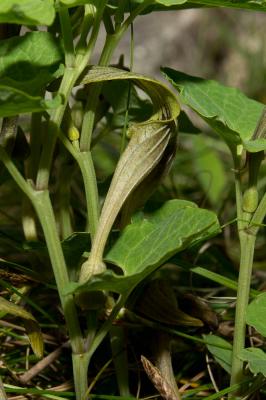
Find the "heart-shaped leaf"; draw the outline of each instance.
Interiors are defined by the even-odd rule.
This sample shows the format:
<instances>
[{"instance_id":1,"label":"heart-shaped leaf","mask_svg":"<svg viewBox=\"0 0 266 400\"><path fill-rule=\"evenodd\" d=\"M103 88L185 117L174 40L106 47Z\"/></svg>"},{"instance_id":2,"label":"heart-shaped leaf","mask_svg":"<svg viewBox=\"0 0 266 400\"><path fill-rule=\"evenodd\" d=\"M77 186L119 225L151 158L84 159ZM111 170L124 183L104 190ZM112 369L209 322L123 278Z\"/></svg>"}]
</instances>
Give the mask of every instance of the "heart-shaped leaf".
<instances>
[{"instance_id":1,"label":"heart-shaped leaf","mask_svg":"<svg viewBox=\"0 0 266 400\"><path fill-rule=\"evenodd\" d=\"M101 274L92 276L88 282L84 283L76 283L72 282L66 290L66 292L76 292L100 290L108 290L126 295L129 295L136 285L161 265L174 254L179 252L190 246L219 232L219 224L216 216L213 212L199 208L193 203L187 201L177 200L170 200L164 204L161 208L152 214L136 220L125 228L120 237L105 257L105 260L117 265L121 268L123 275L118 275L109 270L106 271Z\"/></svg>"},{"instance_id":2,"label":"heart-shaped leaf","mask_svg":"<svg viewBox=\"0 0 266 400\"><path fill-rule=\"evenodd\" d=\"M253 139L252 137L264 108L263 104L248 98L242 92L237 89L225 86L213 80L207 80L197 77L191 76L169 68L163 68L162 71L166 77L178 90L182 101L189 106L215 130L222 136L227 143L232 144L237 144L241 143L250 151L260 151L266 149L266 141L262 139Z\"/></svg>"},{"instance_id":3,"label":"heart-shaped leaf","mask_svg":"<svg viewBox=\"0 0 266 400\"><path fill-rule=\"evenodd\" d=\"M43 355L43 341L41 332L38 324L36 320L32 315L32 314L27 311L21 307L1 297L0 298L0 311L23 319L23 322L26 330L33 350L37 357L41 358Z\"/></svg>"}]
</instances>

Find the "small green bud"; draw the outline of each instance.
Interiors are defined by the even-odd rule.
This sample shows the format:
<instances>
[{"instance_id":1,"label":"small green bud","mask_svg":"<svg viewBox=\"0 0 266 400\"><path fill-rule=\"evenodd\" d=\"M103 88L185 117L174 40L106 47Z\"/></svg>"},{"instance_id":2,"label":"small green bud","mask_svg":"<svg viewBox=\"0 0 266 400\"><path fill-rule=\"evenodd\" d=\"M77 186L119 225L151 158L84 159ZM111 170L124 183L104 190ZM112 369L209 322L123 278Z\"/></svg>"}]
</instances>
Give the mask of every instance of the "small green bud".
<instances>
[{"instance_id":1,"label":"small green bud","mask_svg":"<svg viewBox=\"0 0 266 400\"><path fill-rule=\"evenodd\" d=\"M251 213L255 212L258 206L258 191L256 187L253 186L249 188L244 192L242 207L243 211Z\"/></svg>"},{"instance_id":2,"label":"small green bud","mask_svg":"<svg viewBox=\"0 0 266 400\"><path fill-rule=\"evenodd\" d=\"M68 130L68 137L71 141L75 141L79 139L80 135L79 130L75 127L77 126L71 125Z\"/></svg>"}]
</instances>

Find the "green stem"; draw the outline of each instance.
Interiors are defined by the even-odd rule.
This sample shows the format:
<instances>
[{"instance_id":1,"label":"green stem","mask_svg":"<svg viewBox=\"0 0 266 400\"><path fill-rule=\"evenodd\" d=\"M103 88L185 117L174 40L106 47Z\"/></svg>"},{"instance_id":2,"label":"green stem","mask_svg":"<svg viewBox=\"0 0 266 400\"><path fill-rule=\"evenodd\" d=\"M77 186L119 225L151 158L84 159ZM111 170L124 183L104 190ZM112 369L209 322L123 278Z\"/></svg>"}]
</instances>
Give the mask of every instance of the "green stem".
<instances>
[{"instance_id":1,"label":"green stem","mask_svg":"<svg viewBox=\"0 0 266 400\"><path fill-rule=\"evenodd\" d=\"M59 10L59 15L62 34L63 41L64 45L65 59L65 63L66 67L71 68L73 68L75 64L74 44L73 39L71 23L69 15L68 8L60 5Z\"/></svg>"},{"instance_id":2,"label":"green stem","mask_svg":"<svg viewBox=\"0 0 266 400\"><path fill-rule=\"evenodd\" d=\"M240 354L245 345L246 323L246 311L249 300L250 284L252 271L254 251L255 245L256 237L247 231L243 231L239 233L240 239L240 248L241 252L240 263L236 308L235 319L235 326L233 346L231 379L230 386L240 382L243 380L243 361L240 360Z\"/></svg>"},{"instance_id":3,"label":"green stem","mask_svg":"<svg viewBox=\"0 0 266 400\"><path fill-rule=\"evenodd\" d=\"M70 68L66 68L59 90L59 94L63 97L63 104L55 110L52 116L48 127L48 131L43 144L43 149L40 160L39 167L37 175L36 186L38 190L42 190L47 189L48 185L53 156L55 146L57 138L58 130L61 124L69 96L77 78L77 70Z\"/></svg>"},{"instance_id":4,"label":"green stem","mask_svg":"<svg viewBox=\"0 0 266 400\"><path fill-rule=\"evenodd\" d=\"M36 191L22 176L4 149L0 146L0 158L17 184L24 193L31 201L40 221L44 234L57 286L58 291L64 314L68 330L73 353L80 356L74 360L79 360L83 359L84 351L84 340L81 331L74 299L72 295L64 295L64 291L69 283L69 279L66 265L61 245L57 231L55 218L48 191ZM74 370L75 386L77 393L77 400L82 400L87 390L87 372L82 374L78 372L85 369L82 367L83 363L79 364L76 361L73 366ZM87 371L89 359L84 356L87 360L85 371Z\"/></svg>"},{"instance_id":5,"label":"green stem","mask_svg":"<svg viewBox=\"0 0 266 400\"><path fill-rule=\"evenodd\" d=\"M92 136L94 125L96 108L98 103L98 99L101 91L101 84L91 85L90 95L87 102L82 126L80 142L80 147L81 151L87 151L91 148L91 144ZM108 65L110 59L115 49L120 38L120 35L114 34L112 35L107 35L105 43L99 62L99 66L104 66Z\"/></svg>"},{"instance_id":6,"label":"green stem","mask_svg":"<svg viewBox=\"0 0 266 400\"><path fill-rule=\"evenodd\" d=\"M33 205L38 216L43 230L50 258L52 265L57 287L68 329L72 347L74 353L83 353L83 341L76 309L73 297L72 295L64 295L64 291L69 283L69 279L66 264L57 231L55 218L50 200L48 191L34 191L33 198Z\"/></svg>"},{"instance_id":7,"label":"green stem","mask_svg":"<svg viewBox=\"0 0 266 400\"><path fill-rule=\"evenodd\" d=\"M69 283L69 279L62 249L57 232L56 223L48 191L37 191L33 189L29 183L27 183L3 148L0 147L0 158L17 184L24 193L31 201L39 218L43 230L49 253L61 302L68 327L71 339L73 339L73 350L75 353L79 353L83 351L83 341L79 326L79 323L72 295L65 296L63 292L65 288Z\"/></svg>"},{"instance_id":8,"label":"green stem","mask_svg":"<svg viewBox=\"0 0 266 400\"><path fill-rule=\"evenodd\" d=\"M235 329L234 334L232 358L231 385L241 382L243 379L243 361L240 360L240 354L245 346L246 324L246 310L249 302L250 286L252 271L256 235L251 232L249 228L250 221L252 218L252 213L243 211L243 199L241 187L240 172L240 155L239 157L233 154L235 165L235 179L236 201L237 210L238 230L240 245L240 261L237 296L235 316Z\"/></svg>"},{"instance_id":9,"label":"green stem","mask_svg":"<svg viewBox=\"0 0 266 400\"><path fill-rule=\"evenodd\" d=\"M88 383L87 385L88 380L87 376L88 366L90 361L90 357L88 353L74 354L73 352L72 356L72 360L74 376L75 387L76 399L79 400L86 400L87 398L86 394L88 387Z\"/></svg>"},{"instance_id":10,"label":"green stem","mask_svg":"<svg viewBox=\"0 0 266 400\"><path fill-rule=\"evenodd\" d=\"M64 136L62 132L59 132L59 137L61 141L65 147L70 153L79 165L82 175L85 189L87 209L90 233L92 238L94 238L98 224L99 214L99 202L98 195L97 184L93 162L91 152L81 152L71 144L69 140Z\"/></svg>"},{"instance_id":11,"label":"green stem","mask_svg":"<svg viewBox=\"0 0 266 400\"><path fill-rule=\"evenodd\" d=\"M100 25L100 19L98 18L95 24L88 47L85 54L78 54L74 62L72 57L73 53L72 47L68 31L66 24L66 15L63 9L61 17L63 38L67 54L66 58L67 66L59 89L59 93L62 97L63 101L62 105L56 109L51 118L51 122L48 130L46 139L44 142L43 151L41 156L37 178L36 185L39 190L43 190L47 188L49 179L55 145L56 144L58 129L60 127L70 94L75 83L80 74L81 74L89 61L90 56L95 45ZM105 7L106 0L100 8ZM76 67L72 68L75 63ZM72 64L69 68L68 64Z\"/></svg>"},{"instance_id":12,"label":"green stem","mask_svg":"<svg viewBox=\"0 0 266 400\"><path fill-rule=\"evenodd\" d=\"M73 232L72 224L71 219L71 207L70 203L71 191L71 180L73 172L73 165L67 165L67 160L64 160L60 168L59 182L58 195L58 200L59 216L61 235L62 239L65 239L70 236Z\"/></svg>"},{"instance_id":13,"label":"green stem","mask_svg":"<svg viewBox=\"0 0 266 400\"><path fill-rule=\"evenodd\" d=\"M6 152L4 148L0 146L0 159L4 164L7 169L21 190L32 200L33 200L33 194L34 190L33 189L30 185L23 177L9 156Z\"/></svg>"},{"instance_id":14,"label":"green stem","mask_svg":"<svg viewBox=\"0 0 266 400\"><path fill-rule=\"evenodd\" d=\"M241 178L241 156L236 155L235 148L234 148L232 149L231 150L232 156L234 160L234 167L235 175L234 173L235 183L235 195L236 201L237 217L237 221L238 231L240 232L243 228L243 222L242 199Z\"/></svg>"},{"instance_id":15,"label":"green stem","mask_svg":"<svg viewBox=\"0 0 266 400\"><path fill-rule=\"evenodd\" d=\"M94 6L91 4L87 4L86 6L85 4L85 9L84 16L82 24L80 37L79 41L77 45L77 53L81 53L86 51L87 43L87 39L89 32L92 27L94 18Z\"/></svg>"},{"instance_id":16,"label":"green stem","mask_svg":"<svg viewBox=\"0 0 266 400\"><path fill-rule=\"evenodd\" d=\"M65 51L65 57L66 69L59 89L59 93L62 97L62 105L56 109L51 118L50 124L48 129L47 136L43 142L43 149L40 160L36 183L37 190L42 190L47 189L48 185L54 150L57 138L57 129L60 127L70 94L78 76L81 72L78 68L74 68L75 62L74 45L68 9L65 7L59 6L59 13L62 35Z\"/></svg>"},{"instance_id":17,"label":"green stem","mask_svg":"<svg viewBox=\"0 0 266 400\"><path fill-rule=\"evenodd\" d=\"M101 23L104 10L107 3L107 0L102 0L100 4L98 6L91 35L89 41L88 45L86 49L84 49L84 47L79 48L79 50L76 59L76 64L78 68L80 73L84 70L87 65L88 65L91 54L95 46L99 31Z\"/></svg>"},{"instance_id":18,"label":"green stem","mask_svg":"<svg viewBox=\"0 0 266 400\"><path fill-rule=\"evenodd\" d=\"M81 171L85 188L86 198L89 228L90 233L92 240L95 236L98 224L99 216L99 202L97 184L95 172L91 152L87 151L88 152L77 152L75 157L77 161Z\"/></svg>"}]
</instances>

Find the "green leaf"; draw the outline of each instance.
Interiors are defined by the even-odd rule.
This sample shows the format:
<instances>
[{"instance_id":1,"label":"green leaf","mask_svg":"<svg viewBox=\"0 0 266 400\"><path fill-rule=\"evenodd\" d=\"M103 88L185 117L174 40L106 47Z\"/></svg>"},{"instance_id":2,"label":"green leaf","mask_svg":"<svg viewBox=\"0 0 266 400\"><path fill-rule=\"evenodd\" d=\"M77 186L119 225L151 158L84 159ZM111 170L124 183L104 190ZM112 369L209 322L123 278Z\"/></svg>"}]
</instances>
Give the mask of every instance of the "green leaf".
<instances>
[{"instance_id":1,"label":"green leaf","mask_svg":"<svg viewBox=\"0 0 266 400\"><path fill-rule=\"evenodd\" d=\"M92 2L91 0L60 0L60 3L67 6L68 7L73 7L81 5L93 3Z\"/></svg>"},{"instance_id":2,"label":"green leaf","mask_svg":"<svg viewBox=\"0 0 266 400\"><path fill-rule=\"evenodd\" d=\"M249 325L253 326L259 333L265 337L266 337L266 323L265 319L266 307L266 293L263 293L259 295L248 305L246 316L246 323Z\"/></svg>"},{"instance_id":3,"label":"green leaf","mask_svg":"<svg viewBox=\"0 0 266 400\"><path fill-rule=\"evenodd\" d=\"M38 324L33 315L21 307L1 297L0 298L0 311L23 319L24 324L33 350L37 357L41 358L43 355L43 341L41 332Z\"/></svg>"},{"instance_id":4,"label":"green leaf","mask_svg":"<svg viewBox=\"0 0 266 400\"><path fill-rule=\"evenodd\" d=\"M0 5L0 23L10 23L28 25L50 25L54 22L55 15L54 0L1 0Z\"/></svg>"},{"instance_id":5,"label":"green leaf","mask_svg":"<svg viewBox=\"0 0 266 400\"><path fill-rule=\"evenodd\" d=\"M188 105L214 129L222 136L227 143L242 144L250 150L255 151L259 151L265 149L265 143L261 138L259 143L257 140L252 140L252 136L262 113L264 105L247 97L237 89L225 86L213 80L205 80L201 78L188 75L178 71L168 68L163 68L162 71L168 80L176 87L180 94L181 100Z\"/></svg>"},{"instance_id":6,"label":"green leaf","mask_svg":"<svg viewBox=\"0 0 266 400\"><path fill-rule=\"evenodd\" d=\"M0 41L0 117L11 116L20 113L43 111L47 109L57 108L61 104L62 100L60 96L57 96L51 100L45 100L40 96L47 84L62 74L64 70L59 66L62 60L63 54L61 47L51 34L47 32L31 32L19 37L13 37L9 39Z\"/></svg>"},{"instance_id":7,"label":"green leaf","mask_svg":"<svg viewBox=\"0 0 266 400\"><path fill-rule=\"evenodd\" d=\"M4 40L0 41L0 83L7 86L20 90L32 95L38 95L45 87L48 83L62 75L63 71L60 65L63 59L63 52L60 43L49 32L29 32L22 36L17 36Z\"/></svg>"},{"instance_id":8,"label":"green leaf","mask_svg":"<svg viewBox=\"0 0 266 400\"><path fill-rule=\"evenodd\" d=\"M223 199L223 194L227 181L226 175L224 169L223 164L220 159L218 152L214 148L207 144L207 138L202 136L196 136L193 141L192 153L194 154L193 161L196 175L199 182L203 189L206 196L209 200L212 205L217 209L219 205Z\"/></svg>"},{"instance_id":9,"label":"green leaf","mask_svg":"<svg viewBox=\"0 0 266 400\"><path fill-rule=\"evenodd\" d=\"M210 352L214 357L217 362L224 370L230 374L231 372L232 347L233 346L224 339L216 335L203 335L204 340L206 340L207 344L206 344L208 349Z\"/></svg>"},{"instance_id":10,"label":"green leaf","mask_svg":"<svg viewBox=\"0 0 266 400\"><path fill-rule=\"evenodd\" d=\"M62 103L62 97L58 96L51 100L45 100L39 96L31 96L24 92L13 88L14 87L9 86L0 84L0 117L3 117L17 115L18 113L22 114L32 112L37 112L51 109L56 108Z\"/></svg>"},{"instance_id":11,"label":"green leaf","mask_svg":"<svg viewBox=\"0 0 266 400\"><path fill-rule=\"evenodd\" d=\"M109 270L99 275L92 276L88 282L84 284L72 283L66 289L67 292L77 292L99 290L108 290L128 295L138 283L155 270L174 254L183 250L201 240L203 240L219 231L219 226L216 215L212 212L199 208L193 203L187 201L177 200L172 200L167 202L158 210L152 214L148 215L141 219L134 220L133 223L125 228L120 237L106 256L105 260L117 265L121 268L123 275L118 275Z\"/></svg>"},{"instance_id":12,"label":"green leaf","mask_svg":"<svg viewBox=\"0 0 266 400\"><path fill-rule=\"evenodd\" d=\"M262 349L258 348L246 348L241 351L240 356L239 356L242 361L244 361L248 362L248 366L251 372L255 375L259 374L260 373L264 375L266 378L266 354Z\"/></svg>"},{"instance_id":13,"label":"green leaf","mask_svg":"<svg viewBox=\"0 0 266 400\"><path fill-rule=\"evenodd\" d=\"M238 282L231 279L222 275L221 275L202 267L193 267L189 269L191 270L190 271L208 279L221 285L231 289L237 291L238 287ZM253 289L251 289L250 294L253 298L257 296L259 292ZM183 263L181 262L177 262L179 266L186 268L186 266L181 264Z\"/></svg>"}]
</instances>

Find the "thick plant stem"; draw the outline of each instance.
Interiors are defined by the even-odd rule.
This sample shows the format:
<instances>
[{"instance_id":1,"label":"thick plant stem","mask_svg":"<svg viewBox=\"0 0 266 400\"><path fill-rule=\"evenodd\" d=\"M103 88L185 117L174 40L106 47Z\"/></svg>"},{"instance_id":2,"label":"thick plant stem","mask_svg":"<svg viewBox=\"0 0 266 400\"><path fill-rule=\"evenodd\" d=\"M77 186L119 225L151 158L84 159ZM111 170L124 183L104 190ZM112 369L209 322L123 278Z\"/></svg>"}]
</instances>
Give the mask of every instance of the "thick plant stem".
<instances>
[{"instance_id":1,"label":"thick plant stem","mask_svg":"<svg viewBox=\"0 0 266 400\"><path fill-rule=\"evenodd\" d=\"M63 291L69 282L69 279L62 249L56 227L56 223L48 191L35 191L33 195L33 205L38 216L43 230L56 282L61 303L63 308L64 314L69 332L72 348L74 353L83 353L83 340L80 328L75 304L72 295L64 295Z\"/></svg>"},{"instance_id":2,"label":"thick plant stem","mask_svg":"<svg viewBox=\"0 0 266 400\"><path fill-rule=\"evenodd\" d=\"M65 110L69 96L77 78L77 70L70 68L66 68L65 73L60 86L59 93L63 99L63 104L57 108L52 116L49 124L46 138L44 142L43 149L41 156L40 161L36 182L36 186L38 190L43 190L47 189L48 185L54 150L57 138L58 130L60 126Z\"/></svg>"},{"instance_id":3,"label":"thick plant stem","mask_svg":"<svg viewBox=\"0 0 266 400\"><path fill-rule=\"evenodd\" d=\"M40 191L34 193L34 199L33 204L38 215L44 234L55 277L56 282L69 334L72 349L73 369L76 398L78 400L84 400L88 385L87 378L87 373L89 358L84 349L84 340L82 336L75 303L72 295L64 295L63 291L69 282L69 279L63 253L62 249L56 228L56 224L48 191Z\"/></svg>"},{"instance_id":4,"label":"thick plant stem","mask_svg":"<svg viewBox=\"0 0 266 400\"><path fill-rule=\"evenodd\" d=\"M87 374L88 366L90 361L90 357L88 353L74 354L73 352L72 357L73 370L74 376L75 388L76 396L76 400L87 400L86 392L87 392L88 387L87 380Z\"/></svg>"},{"instance_id":5,"label":"thick plant stem","mask_svg":"<svg viewBox=\"0 0 266 400\"><path fill-rule=\"evenodd\" d=\"M3 148L0 146L0 158L17 184L24 193L31 201L40 221L44 234L56 282L61 303L66 321L73 353L81 355L85 353L84 348L84 340L81 331L76 308L73 297L72 295L64 295L64 290L69 283L69 279L66 265L62 249L56 227L56 223L48 191L37 191L27 182L25 180ZM79 393L81 384L81 378L77 371L74 371L74 377L78 376L78 382L75 382L75 386ZM84 372L83 377L82 389L84 387L83 397L84 397L87 389L87 376ZM76 365L77 363L72 367L78 370L82 367ZM81 400L82 396L81 396L76 399Z\"/></svg>"},{"instance_id":6,"label":"thick plant stem","mask_svg":"<svg viewBox=\"0 0 266 400\"><path fill-rule=\"evenodd\" d=\"M41 156L37 175L36 184L37 189L42 190L47 189L48 187L50 173L53 157L54 150L57 138L57 129L60 127L70 94L78 76L79 76L80 72L75 66L75 57L72 31L69 27L71 26L68 9L62 5L59 9L59 15L61 26L62 36L65 52L65 60L66 68L58 92L62 99L62 105L56 109L52 115L50 124L49 124L47 137L43 144L43 150Z\"/></svg>"},{"instance_id":7,"label":"thick plant stem","mask_svg":"<svg viewBox=\"0 0 266 400\"><path fill-rule=\"evenodd\" d=\"M235 326L233 346L231 379L230 386L239 383L243 380L243 361L240 360L240 354L245 345L246 323L246 311L249 300L250 285L252 270L254 251L256 237L246 230L239 233L241 254L237 296L235 320Z\"/></svg>"},{"instance_id":8,"label":"thick plant stem","mask_svg":"<svg viewBox=\"0 0 266 400\"><path fill-rule=\"evenodd\" d=\"M73 364L75 384L75 388L77 392L77 400L83 400L87 390L87 370L90 356L85 351L84 339L81 332L78 316L74 300L72 295L64 295L64 290L69 283L69 279L66 265L62 249L57 231L55 218L48 191L49 190L37 191L25 180L3 148L0 146L0 158L17 184L31 202L36 212L43 230L53 270L61 303L63 310L70 339L73 354L77 355ZM79 373L82 369L83 373ZM80 365L77 361L80 360Z\"/></svg>"},{"instance_id":9,"label":"thick plant stem","mask_svg":"<svg viewBox=\"0 0 266 400\"><path fill-rule=\"evenodd\" d=\"M92 157L90 151L86 152L81 152L73 146L67 138L59 130L59 137L61 141L65 147L71 154L78 164L82 174L85 189L86 197L86 201L88 217L89 226L88 228L90 232L92 239L94 238L97 226L98 226L99 212L99 203L97 185L95 172Z\"/></svg>"},{"instance_id":10,"label":"thick plant stem","mask_svg":"<svg viewBox=\"0 0 266 400\"><path fill-rule=\"evenodd\" d=\"M73 68L75 64L75 60L74 45L73 40L72 29L70 29L71 25L71 23L69 15L68 8L64 6L60 6L59 9L59 15L64 45L65 55L65 63L67 67L72 68Z\"/></svg>"}]
</instances>

